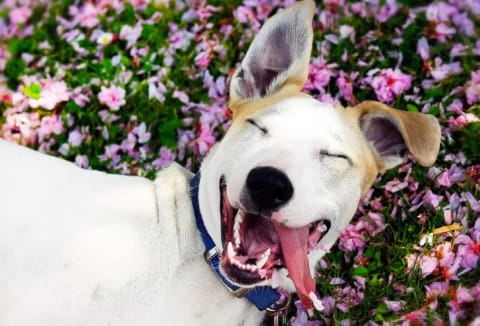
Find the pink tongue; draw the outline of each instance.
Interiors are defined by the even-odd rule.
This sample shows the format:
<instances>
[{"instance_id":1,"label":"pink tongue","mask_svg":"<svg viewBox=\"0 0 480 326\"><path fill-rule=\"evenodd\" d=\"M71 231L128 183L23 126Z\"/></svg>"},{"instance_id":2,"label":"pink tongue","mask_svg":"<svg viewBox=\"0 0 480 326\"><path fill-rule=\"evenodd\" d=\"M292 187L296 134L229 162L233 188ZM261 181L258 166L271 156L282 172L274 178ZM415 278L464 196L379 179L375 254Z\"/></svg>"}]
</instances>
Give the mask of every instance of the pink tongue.
<instances>
[{"instance_id":1,"label":"pink tongue","mask_svg":"<svg viewBox=\"0 0 480 326\"><path fill-rule=\"evenodd\" d=\"M299 228L289 228L279 223L274 223L277 232L279 236L284 258L289 275L295 286L298 294L305 308L310 309L312 308L312 302L309 296L310 293L315 292L315 283L310 272L307 250L309 231L309 227L307 226Z\"/></svg>"}]
</instances>

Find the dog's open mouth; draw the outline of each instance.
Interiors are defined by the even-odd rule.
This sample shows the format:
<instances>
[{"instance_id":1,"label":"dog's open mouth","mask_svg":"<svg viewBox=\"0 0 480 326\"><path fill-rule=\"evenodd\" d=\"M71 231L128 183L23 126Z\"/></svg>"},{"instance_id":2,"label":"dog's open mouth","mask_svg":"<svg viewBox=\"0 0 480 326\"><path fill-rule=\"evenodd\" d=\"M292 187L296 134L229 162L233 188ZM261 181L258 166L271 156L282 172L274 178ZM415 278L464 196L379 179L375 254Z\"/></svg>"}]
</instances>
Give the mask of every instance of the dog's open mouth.
<instances>
[{"instance_id":1,"label":"dog's open mouth","mask_svg":"<svg viewBox=\"0 0 480 326\"><path fill-rule=\"evenodd\" d=\"M222 239L224 247L221 257L221 266L223 271L230 280L241 286L247 287L255 285L271 278L275 269L286 267L291 278L299 294L307 296L315 287L310 272L307 254L318 246L319 241L328 231L331 223L327 220L322 220L303 227L294 229L283 226L269 218L254 214L232 207L226 193L226 185L220 185L221 194L222 228Z\"/></svg>"}]
</instances>

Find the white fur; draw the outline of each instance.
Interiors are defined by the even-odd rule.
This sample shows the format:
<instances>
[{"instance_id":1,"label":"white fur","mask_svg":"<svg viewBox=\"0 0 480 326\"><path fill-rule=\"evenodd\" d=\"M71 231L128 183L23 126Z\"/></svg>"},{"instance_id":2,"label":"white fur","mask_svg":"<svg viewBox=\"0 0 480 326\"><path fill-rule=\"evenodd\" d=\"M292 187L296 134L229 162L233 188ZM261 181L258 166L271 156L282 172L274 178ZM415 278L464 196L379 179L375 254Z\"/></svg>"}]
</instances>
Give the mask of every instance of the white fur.
<instances>
[{"instance_id":1,"label":"white fur","mask_svg":"<svg viewBox=\"0 0 480 326\"><path fill-rule=\"evenodd\" d=\"M224 325L228 322L233 325L258 325L260 316L259 311L245 300L233 297L220 284L203 259L203 246L197 231L191 207L188 185L191 174L175 164L160 173L154 183L139 177L119 176L81 169L69 163L0 140L0 179L2 186L0 190L0 262L0 326L57 325Z\"/></svg>"}]
</instances>

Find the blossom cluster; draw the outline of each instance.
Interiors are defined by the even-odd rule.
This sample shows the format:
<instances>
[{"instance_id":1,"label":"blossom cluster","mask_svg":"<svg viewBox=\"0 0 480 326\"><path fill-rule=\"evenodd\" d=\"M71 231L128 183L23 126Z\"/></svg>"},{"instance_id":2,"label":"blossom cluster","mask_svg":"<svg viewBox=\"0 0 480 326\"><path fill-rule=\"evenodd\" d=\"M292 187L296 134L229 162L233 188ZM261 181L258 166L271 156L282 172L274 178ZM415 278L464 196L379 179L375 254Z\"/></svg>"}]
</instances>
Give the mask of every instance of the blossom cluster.
<instances>
[{"instance_id":1,"label":"blossom cluster","mask_svg":"<svg viewBox=\"0 0 480 326\"><path fill-rule=\"evenodd\" d=\"M442 144L439 158L433 167L421 168L408 158L403 165L381 177L362 200L353 221L340 236L337 246L321 260L316 278L319 297L325 309L310 317L299 301L290 317L293 325L367 324L400 323L406 325L471 323L478 326L480 287L479 261L480 251L480 121L480 2L475 0L416 1L412 0L325 0L317 5L314 20L314 45L305 91L321 101L348 106L370 99L378 100L397 108L434 115L442 124ZM245 54L252 39L269 16L295 2L291 0L239 0L232 3L202 0L122 0L106 1L3 0L0 6L0 137L69 160L84 168L150 177L174 160L193 170L228 128L230 115L227 105L228 78Z\"/></svg>"}]
</instances>

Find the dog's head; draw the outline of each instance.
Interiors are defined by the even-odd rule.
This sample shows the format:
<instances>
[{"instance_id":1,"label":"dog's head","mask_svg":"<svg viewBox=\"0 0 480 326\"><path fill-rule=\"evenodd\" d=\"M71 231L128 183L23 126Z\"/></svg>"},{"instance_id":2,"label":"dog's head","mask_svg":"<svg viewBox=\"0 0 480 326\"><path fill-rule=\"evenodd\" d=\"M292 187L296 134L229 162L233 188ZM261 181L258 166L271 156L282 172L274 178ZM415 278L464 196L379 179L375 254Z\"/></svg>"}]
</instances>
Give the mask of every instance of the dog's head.
<instances>
[{"instance_id":1,"label":"dog's head","mask_svg":"<svg viewBox=\"0 0 480 326\"><path fill-rule=\"evenodd\" d=\"M237 71L233 76L230 87L230 107L233 112L233 122L223 141L214 148L202 165L202 179L200 185L200 206L207 229L221 249L221 269L224 276L237 285L247 287L272 284L291 291L296 290L304 301L315 287L312 276L316 263L333 244L352 218L360 198L369 188L378 174L401 163L408 151L422 165L432 165L439 151L440 129L435 117L392 109L378 102L365 102L353 108L341 108L319 102L300 91L307 77L313 34L311 25L314 9L313 1L302 1L270 18L256 37Z\"/></svg>"}]
</instances>

